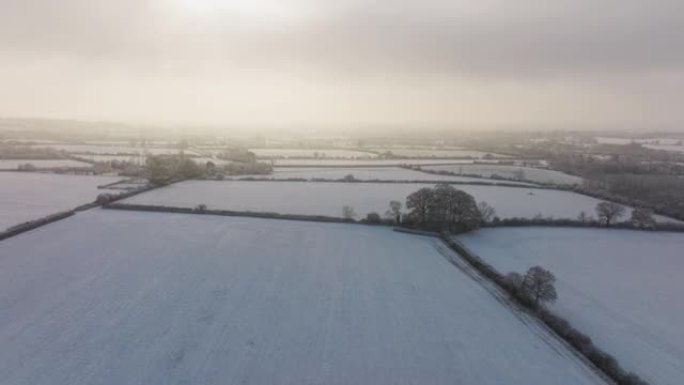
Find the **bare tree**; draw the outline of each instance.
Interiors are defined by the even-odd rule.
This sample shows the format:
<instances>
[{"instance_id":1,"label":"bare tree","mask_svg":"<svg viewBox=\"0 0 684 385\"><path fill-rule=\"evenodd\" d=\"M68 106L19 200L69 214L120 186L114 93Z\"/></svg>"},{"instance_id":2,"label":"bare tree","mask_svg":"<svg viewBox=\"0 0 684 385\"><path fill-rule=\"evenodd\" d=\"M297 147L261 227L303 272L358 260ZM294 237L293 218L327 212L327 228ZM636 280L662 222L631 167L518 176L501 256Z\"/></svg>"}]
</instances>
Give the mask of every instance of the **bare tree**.
<instances>
[{"instance_id":1,"label":"bare tree","mask_svg":"<svg viewBox=\"0 0 684 385\"><path fill-rule=\"evenodd\" d=\"M595 209L599 220L605 224L606 226L610 226L613 221L624 215L625 209L623 206L613 202L601 202L596 205Z\"/></svg>"},{"instance_id":2,"label":"bare tree","mask_svg":"<svg viewBox=\"0 0 684 385\"><path fill-rule=\"evenodd\" d=\"M427 187L424 187L406 197L406 208L412 211L409 214L417 219L422 224L426 224L430 210L434 197L434 193L432 189Z\"/></svg>"},{"instance_id":3,"label":"bare tree","mask_svg":"<svg viewBox=\"0 0 684 385\"><path fill-rule=\"evenodd\" d=\"M482 221L481 214L473 197L469 194L463 191L459 190L448 184L439 184L434 189L434 199L430 215L432 219L446 227L451 232L454 226L459 230L472 230L478 228Z\"/></svg>"},{"instance_id":4,"label":"bare tree","mask_svg":"<svg viewBox=\"0 0 684 385\"><path fill-rule=\"evenodd\" d=\"M554 284L555 282L555 276L550 271L546 270L540 266L534 266L527 271L522 281L522 288L525 292L534 302L535 306L539 306L543 302L552 302L557 299L557 295Z\"/></svg>"},{"instance_id":5,"label":"bare tree","mask_svg":"<svg viewBox=\"0 0 684 385\"><path fill-rule=\"evenodd\" d=\"M581 211L577 218L579 222L585 223L590 222L591 218L589 217L585 211Z\"/></svg>"},{"instance_id":6,"label":"bare tree","mask_svg":"<svg viewBox=\"0 0 684 385\"><path fill-rule=\"evenodd\" d=\"M342 207L343 218L346 219L355 219L353 218L357 215L354 210L351 206L346 205Z\"/></svg>"},{"instance_id":7,"label":"bare tree","mask_svg":"<svg viewBox=\"0 0 684 385\"><path fill-rule=\"evenodd\" d=\"M401 202L397 201L391 201L389 204L389 209L386 213L386 216L391 218L394 219L396 224L400 224L401 220L401 209L402 205Z\"/></svg>"},{"instance_id":8,"label":"bare tree","mask_svg":"<svg viewBox=\"0 0 684 385\"><path fill-rule=\"evenodd\" d=\"M374 212L369 212L371 213L368 213L365 219L365 222L372 224L377 224L382 223L382 219L378 213Z\"/></svg>"},{"instance_id":9,"label":"bare tree","mask_svg":"<svg viewBox=\"0 0 684 385\"><path fill-rule=\"evenodd\" d=\"M653 216L653 211L647 208L641 207L637 207L632 210L630 219L633 225L640 228L653 228L655 225L655 220Z\"/></svg>"},{"instance_id":10,"label":"bare tree","mask_svg":"<svg viewBox=\"0 0 684 385\"><path fill-rule=\"evenodd\" d=\"M509 285L519 291L522 287L523 278L522 275L516 272L510 272L504 277L504 281Z\"/></svg>"},{"instance_id":11,"label":"bare tree","mask_svg":"<svg viewBox=\"0 0 684 385\"><path fill-rule=\"evenodd\" d=\"M486 202L484 201L480 201L477 206L482 218L482 222L489 222L495 217L496 213L495 209Z\"/></svg>"}]
</instances>

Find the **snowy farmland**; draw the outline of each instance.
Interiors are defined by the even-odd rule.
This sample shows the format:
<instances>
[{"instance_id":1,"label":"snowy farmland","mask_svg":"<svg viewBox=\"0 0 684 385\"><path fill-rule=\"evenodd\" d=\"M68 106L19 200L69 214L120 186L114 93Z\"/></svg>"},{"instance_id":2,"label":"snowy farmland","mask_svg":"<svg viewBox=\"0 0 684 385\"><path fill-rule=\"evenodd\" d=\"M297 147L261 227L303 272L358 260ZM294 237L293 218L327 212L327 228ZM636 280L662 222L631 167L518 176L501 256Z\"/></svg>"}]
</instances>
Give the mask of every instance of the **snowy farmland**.
<instances>
[{"instance_id":1,"label":"snowy farmland","mask_svg":"<svg viewBox=\"0 0 684 385\"><path fill-rule=\"evenodd\" d=\"M448 263L434 239L392 232L389 228L224 217L92 210L0 243L0 372L0 383L17 385L128 384L425 384L601 384L601 380L535 322L507 307L485 287Z\"/></svg>"},{"instance_id":2,"label":"snowy farmland","mask_svg":"<svg viewBox=\"0 0 684 385\"><path fill-rule=\"evenodd\" d=\"M60 212L70 210L78 206L94 201L98 194L105 191L96 189L98 186L112 183L123 178L118 177L98 176L63 175L38 173L1 172L0 177L0 232L14 225L37 219Z\"/></svg>"},{"instance_id":3,"label":"snowy farmland","mask_svg":"<svg viewBox=\"0 0 684 385\"><path fill-rule=\"evenodd\" d=\"M627 369L638 373L653 384L674 385L684 384L684 311L682 307L684 263L684 233L657 233L620 230L530 228L488 229L458 237L473 251L503 273L514 271L521 272L534 265L544 266L556 275L559 300L552 308L567 319L580 330L588 334L597 344L613 354Z\"/></svg>"},{"instance_id":4,"label":"snowy farmland","mask_svg":"<svg viewBox=\"0 0 684 385\"><path fill-rule=\"evenodd\" d=\"M368 158L369 159L378 157L372 153L353 150L337 149L290 149L268 148L250 148L249 151L253 152L258 158L346 158L350 159L361 158Z\"/></svg>"},{"instance_id":5,"label":"snowy farmland","mask_svg":"<svg viewBox=\"0 0 684 385\"><path fill-rule=\"evenodd\" d=\"M431 187L431 184L404 183L364 183L298 182L236 181L186 181L138 195L122 201L128 203L165 206L188 207L193 208L200 204L205 204L211 209L222 209L239 211L272 212L287 214L320 215L342 217L342 206L350 205L361 218L371 211L382 214L386 211L391 200L404 201L409 194L423 187ZM545 217L564 218L576 218L581 211L592 213L599 200L586 196L565 191L516 187L485 186L473 185L459 185L455 187L473 195L477 201L486 201L496 209L497 215L502 218L519 217L533 217L539 214Z\"/></svg>"},{"instance_id":6,"label":"snowy farmland","mask_svg":"<svg viewBox=\"0 0 684 385\"><path fill-rule=\"evenodd\" d=\"M29 164L39 169L75 168L92 168L91 164L68 159L56 159L52 160L36 159L24 159L18 160L0 159L0 170L17 170L20 166Z\"/></svg>"},{"instance_id":7,"label":"snowy farmland","mask_svg":"<svg viewBox=\"0 0 684 385\"><path fill-rule=\"evenodd\" d=\"M233 179L242 179L248 177L252 178L271 179L283 179L298 178L310 180L312 179L339 180L351 175L358 180L406 181L445 181L464 182L487 183L496 183L497 181L481 178L466 177L443 175L438 175L407 169L396 167L379 167L375 168L369 167L343 168L338 167L334 168L319 168L310 167L298 168L276 167L271 175L256 175L233 177ZM523 182L518 184L525 185Z\"/></svg>"},{"instance_id":8,"label":"snowy farmland","mask_svg":"<svg viewBox=\"0 0 684 385\"><path fill-rule=\"evenodd\" d=\"M133 155L146 154L148 153L153 155L170 154L177 154L181 151L176 148L148 147L137 147L118 145L75 144L55 144L51 145L42 145L36 147L50 148L73 154L109 155ZM191 150L185 150L183 151L186 155L199 156L199 153Z\"/></svg>"},{"instance_id":9,"label":"snowy farmland","mask_svg":"<svg viewBox=\"0 0 684 385\"><path fill-rule=\"evenodd\" d=\"M507 158L508 156L499 154L462 149L423 149L401 148L390 148L386 149L375 149L376 152L381 153L390 151L393 155L397 156L413 158L481 158L486 157Z\"/></svg>"},{"instance_id":10,"label":"snowy farmland","mask_svg":"<svg viewBox=\"0 0 684 385\"><path fill-rule=\"evenodd\" d=\"M342 166L364 166L368 167L383 166L396 166L409 164L412 165L426 165L449 164L472 164L474 160L468 159L459 160L455 159L368 159L273 159L274 166L286 167L305 166L317 166L321 167Z\"/></svg>"},{"instance_id":11,"label":"snowy farmland","mask_svg":"<svg viewBox=\"0 0 684 385\"><path fill-rule=\"evenodd\" d=\"M478 164L476 165L451 165L425 166L423 168L435 171L446 171L459 174L479 175L487 178L497 175L501 177L529 181L538 183L573 184L582 184L582 178L558 171L545 169L500 165L486 165Z\"/></svg>"}]
</instances>

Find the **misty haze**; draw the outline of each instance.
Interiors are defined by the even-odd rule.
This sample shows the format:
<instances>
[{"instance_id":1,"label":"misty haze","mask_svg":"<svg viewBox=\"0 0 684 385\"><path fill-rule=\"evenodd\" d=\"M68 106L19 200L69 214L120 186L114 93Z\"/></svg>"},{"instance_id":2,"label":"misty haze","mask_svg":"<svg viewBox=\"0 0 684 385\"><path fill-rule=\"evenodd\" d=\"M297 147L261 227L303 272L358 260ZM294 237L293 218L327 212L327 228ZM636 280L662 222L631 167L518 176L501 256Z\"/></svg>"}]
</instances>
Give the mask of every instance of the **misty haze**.
<instances>
[{"instance_id":1,"label":"misty haze","mask_svg":"<svg viewBox=\"0 0 684 385\"><path fill-rule=\"evenodd\" d=\"M0 385L325 384L457 384L680 385L684 383L684 145L684 3L671 0L450 1L287 0L0 0Z\"/></svg>"}]
</instances>

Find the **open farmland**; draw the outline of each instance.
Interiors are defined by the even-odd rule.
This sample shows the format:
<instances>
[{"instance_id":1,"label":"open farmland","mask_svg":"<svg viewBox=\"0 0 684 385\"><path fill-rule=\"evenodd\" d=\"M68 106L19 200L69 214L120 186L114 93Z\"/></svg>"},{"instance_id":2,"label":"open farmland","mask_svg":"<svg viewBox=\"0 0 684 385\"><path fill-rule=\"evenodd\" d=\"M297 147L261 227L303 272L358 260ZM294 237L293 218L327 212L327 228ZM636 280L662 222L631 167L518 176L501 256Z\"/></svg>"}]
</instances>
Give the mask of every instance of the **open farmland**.
<instances>
[{"instance_id":1,"label":"open farmland","mask_svg":"<svg viewBox=\"0 0 684 385\"><path fill-rule=\"evenodd\" d=\"M533 320L507 307L485 287L448 263L435 239L391 232L388 228L224 217L92 210L0 243L0 379L0 383L17 385L130 384L401 384L601 384L601 380Z\"/></svg>"},{"instance_id":2,"label":"open farmland","mask_svg":"<svg viewBox=\"0 0 684 385\"><path fill-rule=\"evenodd\" d=\"M145 158L145 154L132 155L134 154L124 155L94 155L82 154L78 154L75 156L81 159L89 160L95 162L109 162L113 161L126 162L130 162L134 163L139 162L144 162Z\"/></svg>"},{"instance_id":3,"label":"open farmland","mask_svg":"<svg viewBox=\"0 0 684 385\"><path fill-rule=\"evenodd\" d=\"M320 215L341 217L343 205L351 206L360 217L370 212L384 213L388 207L388 203L392 200L404 201L409 194L423 187L431 187L431 184L404 183L359 183L305 182L227 181L186 181L141 194L125 200L124 203L195 208L198 204L205 204L211 209L222 209L238 211L271 212L286 214ZM599 200L571 192L554 190L517 187L483 186L474 185L459 185L455 187L473 195L477 201L485 201L494 207L501 218L520 217L530 218L540 214L545 217L564 218L576 218L581 211L592 213Z\"/></svg>"},{"instance_id":4,"label":"open farmland","mask_svg":"<svg viewBox=\"0 0 684 385\"><path fill-rule=\"evenodd\" d=\"M366 167L387 166L412 165L425 165L448 164L472 164L474 160L468 159L459 160L455 159L367 159L274 159L273 162L275 166L287 167L306 166L326 167L339 166L359 167L360 166Z\"/></svg>"},{"instance_id":5,"label":"open farmland","mask_svg":"<svg viewBox=\"0 0 684 385\"><path fill-rule=\"evenodd\" d=\"M667 151L684 153L684 145L679 144L677 145L657 145L646 144L644 147L655 150Z\"/></svg>"},{"instance_id":6,"label":"open farmland","mask_svg":"<svg viewBox=\"0 0 684 385\"><path fill-rule=\"evenodd\" d=\"M268 148L250 148L249 151L253 152L258 158L346 158L350 159L361 158L374 158L378 156L372 153L353 150L337 149L290 149Z\"/></svg>"},{"instance_id":7,"label":"open farmland","mask_svg":"<svg viewBox=\"0 0 684 385\"><path fill-rule=\"evenodd\" d=\"M472 165L452 165L424 166L425 169L436 171L446 171L459 174L476 175L489 178L496 175L505 178L509 178L534 182L539 183L570 184L582 184L582 178L558 171L545 169L500 165L490 165L474 164Z\"/></svg>"},{"instance_id":8,"label":"open farmland","mask_svg":"<svg viewBox=\"0 0 684 385\"><path fill-rule=\"evenodd\" d=\"M39 159L22 159L20 160L0 159L0 170L17 170L20 166L29 164L34 166L38 169L48 169L71 168L92 168L91 164L68 159L55 159L51 160Z\"/></svg>"},{"instance_id":9,"label":"open farmland","mask_svg":"<svg viewBox=\"0 0 684 385\"><path fill-rule=\"evenodd\" d=\"M629 370L637 372L653 384L676 385L684 383L684 310L681 305L684 297L684 283L681 278L684 273L684 233L657 233L619 230L530 228L488 229L457 237L468 247L503 273L514 271L521 272L534 265L540 265L552 271L557 277L558 302L552 308L610 352Z\"/></svg>"},{"instance_id":10,"label":"open farmland","mask_svg":"<svg viewBox=\"0 0 684 385\"><path fill-rule=\"evenodd\" d=\"M388 149L375 149L374 151L380 153L391 152L394 156L398 156L412 158L482 158L486 156L488 157L505 158L509 156L492 153L462 149L423 149L401 148L400 149L394 148L390 148Z\"/></svg>"},{"instance_id":11,"label":"open farmland","mask_svg":"<svg viewBox=\"0 0 684 385\"><path fill-rule=\"evenodd\" d=\"M310 180L312 179L339 180L351 175L358 180L406 181L445 181L464 182L487 183L496 183L497 181L490 180L482 178L478 178L431 174L413 170L395 167L367 168L358 167L356 168L297 168L275 167L272 175L257 175L234 177L234 179L241 179L246 177L270 179L283 179L298 178Z\"/></svg>"},{"instance_id":12,"label":"open farmland","mask_svg":"<svg viewBox=\"0 0 684 385\"><path fill-rule=\"evenodd\" d=\"M66 152L72 154L111 155L131 155L144 154L148 153L153 155L168 154L178 154L181 150L174 148L152 147L140 147L108 145L84 144L54 144L52 145L42 145L37 147L49 148ZM191 150L184 150L185 155L199 156L199 153Z\"/></svg>"},{"instance_id":13,"label":"open farmland","mask_svg":"<svg viewBox=\"0 0 684 385\"><path fill-rule=\"evenodd\" d=\"M123 178L118 177L98 176L64 175L37 173L1 172L0 177L0 231L15 225L28 221L37 219L60 212L70 210L78 206L94 201L99 193L107 191L97 189L98 186L112 183Z\"/></svg>"}]
</instances>

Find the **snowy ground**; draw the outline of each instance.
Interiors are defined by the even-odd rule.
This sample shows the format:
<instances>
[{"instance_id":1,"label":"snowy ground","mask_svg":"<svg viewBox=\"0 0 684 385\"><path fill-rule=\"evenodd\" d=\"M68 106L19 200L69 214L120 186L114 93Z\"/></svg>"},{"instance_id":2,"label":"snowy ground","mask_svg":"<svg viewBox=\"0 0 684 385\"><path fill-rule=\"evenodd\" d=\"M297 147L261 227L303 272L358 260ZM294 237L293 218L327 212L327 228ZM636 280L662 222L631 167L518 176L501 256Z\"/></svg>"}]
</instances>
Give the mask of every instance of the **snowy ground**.
<instances>
[{"instance_id":1,"label":"snowy ground","mask_svg":"<svg viewBox=\"0 0 684 385\"><path fill-rule=\"evenodd\" d=\"M341 217L343 205L350 205L361 218L373 211L382 214L386 211L391 200L397 200L403 203L409 194L421 188L435 186L430 184L368 183L287 182L209 181L187 181L138 195L123 201L128 203L184 207L195 207L199 204L205 204L211 209L223 209L240 211L273 212L288 214L323 215ZM533 217L539 214L556 218L576 218L581 211L591 214L599 200L570 192L554 190L491 186L459 185L455 187L473 195L477 201L486 201L496 209L497 215L502 218L515 217Z\"/></svg>"},{"instance_id":2,"label":"snowy ground","mask_svg":"<svg viewBox=\"0 0 684 385\"><path fill-rule=\"evenodd\" d=\"M132 155L149 153L154 155L167 154L178 154L181 150L174 148L148 147L137 147L117 145L78 144L54 144L50 145L41 145L36 147L50 148L63 151L74 154L93 154L110 155L123 154ZM195 155L199 156L199 154L191 150L184 150L184 153L188 155Z\"/></svg>"},{"instance_id":3,"label":"snowy ground","mask_svg":"<svg viewBox=\"0 0 684 385\"><path fill-rule=\"evenodd\" d=\"M654 138L638 139L620 138L598 137L596 138L598 143L613 144L625 145L633 142L641 144L648 149L676 152L684 152L684 144L683 146L684 139L680 138Z\"/></svg>"},{"instance_id":4,"label":"snowy ground","mask_svg":"<svg viewBox=\"0 0 684 385\"><path fill-rule=\"evenodd\" d=\"M295 178L337 180L342 179L347 175L351 175L358 180L408 181L443 181L489 183L502 182L489 179L443 175L438 175L396 167L380 167L374 168L370 167L340 168L320 168L308 167L298 168L276 167L272 175L252 175L246 177L272 179L282 179ZM238 176L232 179L240 179L245 177ZM521 185L530 185L523 183L518 183Z\"/></svg>"},{"instance_id":5,"label":"snowy ground","mask_svg":"<svg viewBox=\"0 0 684 385\"><path fill-rule=\"evenodd\" d=\"M373 149L376 151L382 153L387 151L391 151L393 155L398 156L416 158L456 158L461 157L482 158L487 155L493 156L499 158L506 158L509 156L493 153L489 153L480 151L476 151L461 149L412 149L408 148L404 149L391 148L389 149Z\"/></svg>"},{"instance_id":6,"label":"snowy ground","mask_svg":"<svg viewBox=\"0 0 684 385\"><path fill-rule=\"evenodd\" d=\"M119 177L97 176L63 175L38 173L1 172L0 177L0 231L17 224L41 218L48 215L69 210L81 205L94 201L99 193L107 191L97 189L97 186L114 182L123 178Z\"/></svg>"},{"instance_id":7,"label":"snowy ground","mask_svg":"<svg viewBox=\"0 0 684 385\"><path fill-rule=\"evenodd\" d=\"M636 372L654 384L677 385L684 383L684 309L681 302L684 297L684 283L681 278L684 273L684 234L643 232L619 230L529 228L487 229L459 237L468 247L503 273L511 271L523 271L533 265L541 265L549 269L556 275L559 301L551 307L580 330L588 334L598 345L614 355L628 369Z\"/></svg>"},{"instance_id":8,"label":"snowy ground","mask_svg":"<svg viewBox=\"0 0 684 385\"><path fill-rule=\"evenodd\" d=\"M412 165L435 164L472 164L474 160L465 159L461 160L449 159L371 159L364 160L354 159L276 159L272 162L277 166L286 166L290 167L301 166L318 166L322 167L339 166L368 166L372 167L377 166L395 166L408 164Z\"/></svg>"},{"instance_id":9,"label":"snowy ground","mask_svg":"<svg viewBox=\"0 0 684 385\"><path fill-rule=\"evenodd\" d=\"M240 218L93 210L0 243L0 366L0 383L13 385L196 384L457 384L466 385L523 384L599 384L601 380L529 318L506 307L489 291L446 261L433 239L392 232L389 228Z\"/></svg>"},{"instance_id":10,"label":"snowy ground","mask_svg":"<svg viewBox=\"0 0 684 385\"><path fill-rule=\"evenodd\" d=\"M582 184L582 178L553 170L524 167L509 166L503 165L479 165L461 165L439 166L426 166L422 168L438 171L448 171L460 174L476 174L485 177L489 177L496 175L507 178L514 178L533 182L542 183L571 184Z\"/></svg>"},{"instance_id":11,"label":"snowy ground","mask_svg":"<svg viewBox=\"0 0 684 385\"><path fill-rule=\"evenodd\" d=\"M644 145L644 147L656 150L668 151L673 152L684 152L684 145L650 145L646 144L648 145Z\"/></svg>"},{"instance_id":12,"label":"snowy ground","mask_svg":"<svg viewBox=\"0 0 684 385\"><path fill-rule=\"evenodd\" d=\"M267 148L250 148L249 151L253 152L257 157L264 158L282 157L286 158L290 157L301 158L327 158L347 158L351 159L358 158L375 158L378 156L372 153L352 150L336 149L289 149Z\"/></svg>"},{"instance_id":13,"label":"snowy ground","mask_svg":"<svg viewBox=\"0 0 684 385\"><path fill-rule=\"evenodd\" d=\"M54 160L34 159L11 160L7 159L0 159L0 170L17 170L20 165L30 164L39 169L64 168L90 168L93 166L88 163L76 161L69 159L58 159Z\"/></svg>"},{"instance_id":14,"label":"snowy ground","mask_svg":"<svg viewBox=\"0 0 684 385\"><path fill-rule=\"evenodd\" d=\"M144 162L146 156L144 154L136 155L96 155L82 154L78 154L77 157L89 160L96 162L124 161L131 162Z\"/></svg>"}]
</instances>

